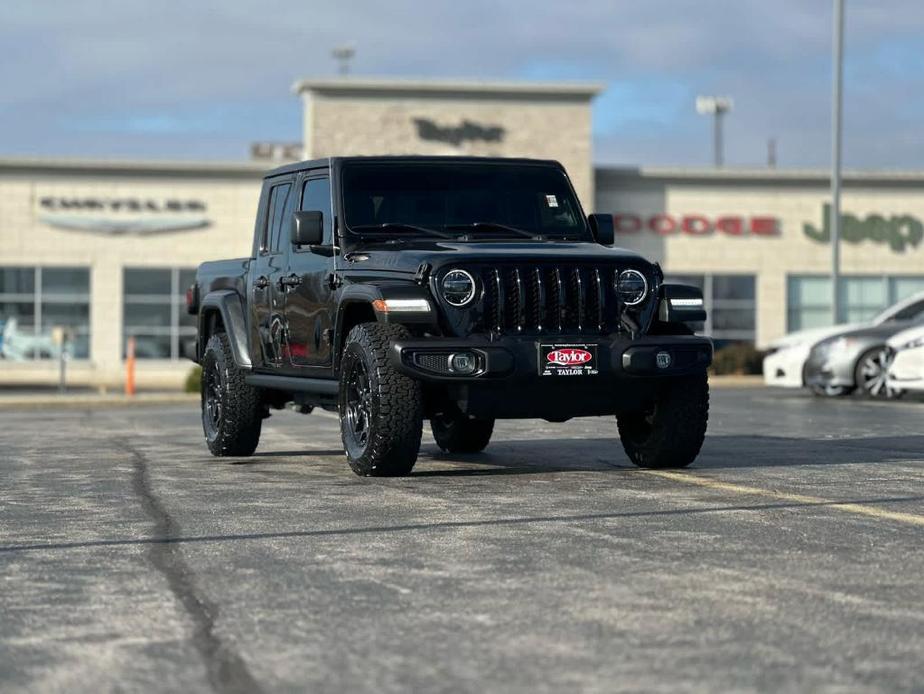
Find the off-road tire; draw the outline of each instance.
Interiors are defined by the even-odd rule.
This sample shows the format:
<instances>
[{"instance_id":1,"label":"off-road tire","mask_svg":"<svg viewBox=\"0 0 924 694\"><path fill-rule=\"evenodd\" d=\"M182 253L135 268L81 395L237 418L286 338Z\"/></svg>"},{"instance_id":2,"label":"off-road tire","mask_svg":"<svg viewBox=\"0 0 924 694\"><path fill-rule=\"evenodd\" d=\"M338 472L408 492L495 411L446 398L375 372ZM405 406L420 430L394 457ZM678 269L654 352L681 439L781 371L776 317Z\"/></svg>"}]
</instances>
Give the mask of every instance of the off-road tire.
<instances>
[{"instance_id":1,"label":"off-road tire","mask_svg":"<svg viewBox=\"0 0 924 694\"><path fill-rule=\"evenodd\" d=\"M689 465L697 457L703 443L708 421L709 391L706 373L700 375L675 379L665 383L660 387L653 406L648 411L628 413L617 417L618 430L626 454L635 465L646 468L680 468Z\"/></svg>"},{"instance_id":2,"label":"off-road tire","mask_svg":"<svg viewBox=\"0 0 924 694\"><path fill-rule=\"evenodd\" d=\"M223 331L212 335L206 345L201 363L202 367L201 403L203 428L209 450L214 456L249 456L256 450L259 441L264 413L260 390L246 383L243 372L235 365L229 339ZM210 388L212 397L220 403L220 417L216 422L210 415L209 406Z\"/></svg>"},{"instance_id":3,"label":"off-road tire","mask_svg":"<svg viewBox=\"0 0 924 694\"><path fill-rule=\"evenodd\" d=\"M437 445L444 451L450 453L477 453L485 449L490 441L495 423L494 419L470 419L460 412L447 412L438 414L431 418L431 429Z\"/></svg>"},{"instance_id":4,"label":"off-road tire","mask_svg":"<svg viewBox=\"0 0 924 694\"><path fill-rule=\"evenodd\" d=\"M423 398L420 383L396 370L389 360L389 349L394 340L410 337L404 326L374 323L363 323L354 327L347 336L340 365L339 410L343 445L351 469L359 476L402 476L410 473L416 461L421 441L423 414ZM355 417L348 405L351 396L356 390L350 380L365 367L369 389L366 408L367 429L364 444L353 432L352 423Z\"/></svg>"}]
</instances>

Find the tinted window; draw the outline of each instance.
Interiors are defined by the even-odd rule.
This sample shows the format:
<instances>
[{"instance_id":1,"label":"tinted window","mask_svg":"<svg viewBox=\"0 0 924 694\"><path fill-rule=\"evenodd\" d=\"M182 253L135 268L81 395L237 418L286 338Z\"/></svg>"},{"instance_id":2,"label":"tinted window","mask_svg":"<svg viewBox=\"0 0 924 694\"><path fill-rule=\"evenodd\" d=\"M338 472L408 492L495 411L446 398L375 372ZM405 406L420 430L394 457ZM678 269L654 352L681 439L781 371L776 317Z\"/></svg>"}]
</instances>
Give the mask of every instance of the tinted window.
<instances>
[{"instance_id":1,"label":"tinted window","mask_svg":"<svg viewBox=\"0 0 924 694\"><path fill-rule=\"evenodd\" d=\"M134 268L124 270L124 293L129 295L136 294L169 296L171 292L171 269L139 269Z\"/></svg>"},{"instance_id":2,"label":"tinted window","mask_svg":"<svg viewBox=\"0 0 924 694\"><path fill-rule=\"evenodd\" d=\"M267 219L268 223L267 240L264 246L264 250L274 254L280 252L283 226L289 194L291 187L291 183L285 183L273 187L271 191L269 207Z\"/></svg>"},{"instance_id":3,"label":"tinted window","mask_svg":"<svg viewBox=\"0 0 924 694\"><path fill-rule=\"evenodd\" d=\"M304 187L301 207L301 211L321 211L323 215L324 243L329 244L332 240L333 219L331 207L330 186L329 177L307 180Z\"/></svg>"},{"instance_id":4,"label":"tinted window","mask_svg":"<svg viewBox=\"0 0 924 694\"><path fill-rule=\"evenodd\" d=\"M924 317L924 301L920 301L914 303L903 309L888 320L892 321L902 321L915 320Z\"/></svg>"},{"instance_id":5,"label":"tinted window","mask_svg":"<svg viewBox=\"0 0 924 694\"><path fill-rule=\"evenodd\" d=\"M585 233L585 226L578 204L563 173L555 167L505 164L370 164L348 164L344 169L343 177L346 223L348 227L393 223L442 228L479 223L498 223L537 233L556 235L576 235Z\"/></svg>"}]
</instances>

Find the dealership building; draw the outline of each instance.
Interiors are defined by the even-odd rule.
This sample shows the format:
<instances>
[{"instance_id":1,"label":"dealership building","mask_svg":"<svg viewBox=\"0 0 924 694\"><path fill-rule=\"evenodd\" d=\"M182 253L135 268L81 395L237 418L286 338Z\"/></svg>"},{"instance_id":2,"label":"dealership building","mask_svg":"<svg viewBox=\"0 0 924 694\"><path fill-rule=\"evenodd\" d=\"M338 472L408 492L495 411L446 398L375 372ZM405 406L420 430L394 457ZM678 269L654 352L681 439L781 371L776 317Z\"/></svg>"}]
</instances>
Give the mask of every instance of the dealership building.
<instances>
[{"instance_id":1,"label":"dealership building","mask_svg":"<svg viewBox=\"0 0 924 694\"><path fill-rule=\"evenodd\" d=\"M826 171L600 167L592 161L591 103L600 85L344 79L300 81L294 89L303 101L303 141L299 147L256 145L252 159L230 163L99 161L0 159L0 385L55 383L62 342L71 356L67 366L70 383L117 388L124 382L126 343L134 337L139 387L178 386L189 369L182 347L195 332L193 319L185 314L185 290L202 260L249 255L262 172L292 158L358 154L415 154L517 156L559 159L568 170L585 210L614 214L618 243L661 263L667 276L702 286L710 317L704 331L721 341L746 341L761 346L791 330L829 323L832 303ZM841 303L844 320L860 320L924 287L924 173L847 172L842 200Z\"/></svg>"}]
</instances>

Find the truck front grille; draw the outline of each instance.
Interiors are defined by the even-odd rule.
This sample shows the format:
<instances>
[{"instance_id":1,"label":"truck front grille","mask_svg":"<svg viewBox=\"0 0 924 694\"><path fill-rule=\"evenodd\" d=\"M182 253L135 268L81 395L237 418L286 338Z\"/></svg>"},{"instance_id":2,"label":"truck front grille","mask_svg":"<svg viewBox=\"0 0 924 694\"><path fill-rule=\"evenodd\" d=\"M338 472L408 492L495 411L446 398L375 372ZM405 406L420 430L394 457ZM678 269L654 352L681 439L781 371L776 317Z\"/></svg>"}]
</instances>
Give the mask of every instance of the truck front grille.
<instances>
[{"instance_id":1,"label":"truck front grille","mask_svg":"<svg viewBox=\"0 0 924 694\"><path fill-rule=\"evenodd\" d=\"M494 266L476 271L480 277L483 288L481 324L473 326L476 331L502 334L609 333L620 329L618 317L614 281L618 269L612 266L544 265Z\"/></svg>"}]
</instances>

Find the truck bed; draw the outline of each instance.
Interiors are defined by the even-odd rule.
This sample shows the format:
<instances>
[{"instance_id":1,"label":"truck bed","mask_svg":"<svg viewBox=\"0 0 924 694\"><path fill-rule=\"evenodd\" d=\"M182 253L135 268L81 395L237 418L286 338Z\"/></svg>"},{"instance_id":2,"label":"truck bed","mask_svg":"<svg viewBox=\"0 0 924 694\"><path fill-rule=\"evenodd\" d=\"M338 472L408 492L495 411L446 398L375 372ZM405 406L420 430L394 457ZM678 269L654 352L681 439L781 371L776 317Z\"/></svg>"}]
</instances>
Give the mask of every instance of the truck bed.
<instances>
[{"instance_id":1,"label":"truck bed","mask_svg":"<svg viewBox=\"0 0 924 694\"><path fill-rule=\"evenodd\" d=\"M198 267L196 281L199 296L203 297L212 291L223 289L230 289L235 291L242 297L246 296L245 284L251 258L232 259L204 262Z\"/></svg>"}]
</instances>

